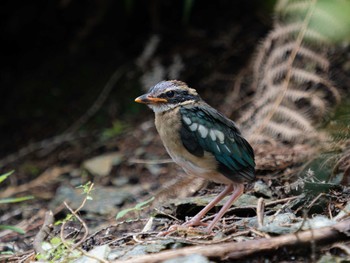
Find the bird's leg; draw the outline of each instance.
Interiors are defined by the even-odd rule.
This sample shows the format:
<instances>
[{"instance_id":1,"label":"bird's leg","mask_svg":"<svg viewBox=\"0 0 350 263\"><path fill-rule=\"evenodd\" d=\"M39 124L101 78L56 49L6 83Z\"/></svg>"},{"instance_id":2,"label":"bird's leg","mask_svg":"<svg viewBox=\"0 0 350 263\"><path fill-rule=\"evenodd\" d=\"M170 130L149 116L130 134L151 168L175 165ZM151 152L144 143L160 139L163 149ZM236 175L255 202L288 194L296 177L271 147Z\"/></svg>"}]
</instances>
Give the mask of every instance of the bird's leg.
<instances>
[{"instance_id":1,"label":"bird's leg","mask_svg":"<svg viewBox=\"0 0 350 263\"><path fill-rule=\"evenodd\" d=\"M228 193L232 192L232 194L228 201L225 204L217 214L214 219L209 225L206 230L207 232L211 232L216 223L218 222L225 213L231 206L235 200L239 198L244 192L244 184L231 184L226 186L224 190L217 196L206 206L195 216L190 220L184 223L182 226L188 227L202 225L207 225L200 220L207 214L207 212L210 210L225 197ZM169 234L177 230L181 226L177 225L172 225L167 231L157 234L160 236L164 236Z\"/></svg>"},{"instance_id":2,"label":"bird's leg","mask_svg":"<svg viewBox=\"0 0 350 263\"><path fill-rule=\"evenodd\" d=\"M227 185L223 191L217 196L206 206L195 216L190 220L189 221L184 223L183 225L188 226L193 226L202 225L206 225L200 221L202 220L201 219L218 203L233 190L233 184L229 184L231 185ZM220 219L222 217L220 216L216 221ZM220 211L221 212L222 208ZM214 221L216 218L215 216L215 218Z\"/></svg>"},{"instance_id":3,"label":"bird's leg","mask_svg":"<svg viewBox=\"0 0 350 263\"><path fill-rule=\"evenodd\" d=\"M231 206L235 200L236 200L243 194L244 190L244 185L242 184L237 184L233 185L233 184L229 186L231 186L231 190L233 189L232 195L231 195L229 199L217 214L214 219L209 225L207 228L207 232L211 232L215 225L221 218ZM226 190L225 188L224 192Z\"/></svg>"},{"instance_id":4,"label":"bird's leg","mask_svg":"<svg viewBox=\"0 0 350 263\"><path fill-rule=\"evenodd\" d=\"M231 184L226 186L224 190L217 196L206 206L195 216L190 220L184 223L182 226L189 227L194 226L203 225L207 226L208 225L202 222L201 221L202 217L204 217L207 213L210 210L225 197L229 193L233 190L233 184ZM157 235L160 236L165 236L173 232L178 230L181 226L177 225L172 225L167 231L161 232ZM215 217L214 221L215 220L217 218ZM218 221L220 218L217 219Z\"/></svg>"}]
</instances>

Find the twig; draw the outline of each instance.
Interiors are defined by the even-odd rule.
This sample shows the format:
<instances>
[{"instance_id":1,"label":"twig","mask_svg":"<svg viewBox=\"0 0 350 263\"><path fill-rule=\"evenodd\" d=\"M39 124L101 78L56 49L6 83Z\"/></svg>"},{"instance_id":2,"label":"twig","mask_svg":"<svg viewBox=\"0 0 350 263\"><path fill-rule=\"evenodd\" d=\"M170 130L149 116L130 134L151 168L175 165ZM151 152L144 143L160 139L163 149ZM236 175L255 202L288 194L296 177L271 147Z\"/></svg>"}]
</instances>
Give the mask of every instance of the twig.
<instances>
[{"instance_id":1,"label":"twig","mask_svg":"<svg viewBox=\"0 0 350 263\"><path fill-rule=\"evenodd\" d=\"M255 253L277 249L283 247L307 244L313 241L315 242L326 241L331 242L333 239L338 241L342 239L349 238L350 224L350 220L346 220L329 227L318 228L317 231L313 230L308 230L292 234L288 234L277 237L269 238L270 239L264 238L257 240L253 240L242 242L231 242L223 244L219 244L203 246L188 247L175 250L170 250L158 253L136 257L127 260L119 261L111 261L114 263L144 263L159 262L178 257L194 254L200 254L211 259L238 259L244 256L251 255Z\"/></svg>"},{"instance_id":2,"label":"twig","mask_svg":"<svg viewBox=\"0 0 350 263\"><path fill-rule=\"evenodd\" d=\"M124 67L123 69L118 68L112 75L97 98L89 109L73 124L64 132L64 134L69 133L75 132L93 116L95 115L95 114L101 107L104 103L108 97L110 93L125 71Z\"/></svg>"},{"instance_id":3,"label":"twig","mask_svg":"<svg viewBox=\"0 0 350 263\"><path fill-rule=\"evenodd\" d=\"M266 207L275 205L281 203L285 202L289 202L289 201L303 197L305 195L301 194L303 195L294 196L277 200L269 202L266 203L265 206ZM245 209L254 209L257 207L252 205L246 205L248 206L234 207L230 208L226 213L228 213L236 210ZM202 220L203 222L211 219L215 217L216 216L215 214L213 215L207 216Z\"/></svg>"},{"instance_id":4,"label":"twig","mask_svg":"<svg viewBox=\"0 0 350 263\"><path fill-rule=\"evenodd\" d=\"M84 236L80 239L78 243L77 243L72 246L69 245L64 236L64 229L66 222L63 222L61 228L60 237L65 247L71 252L72 252L76 249L82 253L85 256L103 263L107 263L107 261L103 259L97 257L88 253L79 247L87 238L88 234L88 228L86 224L77 214L77 213L84 205L87 199L85 197L80 207L74 211L65 201L64 203L66 207L78 220L82 225L85 231L84 232ZM90 185L89 192L92 188L93 184Z\"/></svg>"},{"instance_id":5,"label":"twig","mask_svg":"<svg viewBox=\"0 0 350 263\"><path fill-rule=\"evenodd\" d=\"M73 211L73 210L65 201L64 204L67 208L79 221L82 225L85 230L84 236L83 237L78 243L73 246L72 250L78 246L83 242L85 241L88 235L88 228L86 224L77 214L84 206L88 199L86 195L81 204L77 209ZM66 222L65 220L62 224L61 229L61 237L62 241L68 249L68 245L66 241L65 243L65 239L63 233ZM88 195L90 193L94 185L92 182L87 191Z\"/></svg>"},{"instance_id":6,"label":"twig","mask_svg":"<svg viewBox=\"0 0 350 263\"><path fill-rule=\"evenodd\" d=\"M148 160L142 159L132 158L128 160L129 163L134 164L160 164L173 163L173 160L171 159L155 160Z\"/></svg>"},{"instance_id":7,"label":"twig","mask_svg":"<svg viewBox=\"0 0 350 263\"><path fill-rule=\"evenodd\" d=\"M163 215L168 217L178 222L180 222L180 219L179 219L172 215L163 211L159 210L158 208L154 208L154 209L159 215Z\"/></svg>"},{"instance_id":8,"label":"twig","mask_svg":"<svg viewBox=\"0 0 350 263\"><path fill-rule=\"evenodd\" d=\"M75 212L65 201L64 203L66 207L78 220L82 225L85 231L83 237L75 244L70 248L73 250L82 244L86 239L88 235L88 228L85 222L79 217L77 213L80 209L77 209ZM63 222L62 226L61 227L61 236L62 242L68 245L64 238L63 233L62 235L66 222Z\"/></svg>"},{"instance_id":9,"label":"twig","mask_svg":"<svg viewBox=\"0 0 350 263\"><path fill-rule=\"evenodd\" d=\"M118 68L112 75L105 86L104 87L97 98L89 109L76 121L67 129L62 134L63 138L64 137L69 134L73 134L77 132L78 129L86 123L92 117L96 114L96 113L102 106L108 97L108 96L114 87L116 83L121 77L124 72L124 69L122 69ZM47 155L48 153L53 151L57 146L58 145L52 145L51 147L47 147L42 155Z\"/></svg>"},{"instance_id":10,"label":"twig","mask_svg":"<svg viewBox=\"0 0 350 263\"><path fill-rule=\"evenodd\" d=\"M283 210L287 207L289 206L290 202L290 200L288 201L279 208L273 215L271 220L273 221L276 217L276 216L280 214L282 210Z\"/></svg>"},{"instance_id":11,"label":"twig","mask_svg":"<svg viewBox=\"0 0 350 263\"><path fill-rule=\"evenodd\" d=\"M33 247L37 254L38 253L45 253L45 251L42 247L42 244L45 239L48 235L50 231L50 225L52 225L54 221L54 217L52 211L50 210L45 213L45 217L44 222L41 228L37 234L36 235L33 242Z\"/></svg>"},{"instance_id":12,"label":"twig","mask_svg":"<svg viewBox=\"0 0 350 263\"><path fill-rule=\"evenodd\" d=\"M117 223L113 225L110 225L101 229L90 235L87 239L87 240L91 240L95 238L97 236L99 236L99 239L102 235L105 239L106 238L111 235L110 232L114 232L110 230L113 229L115 229L122 225L123 225L126 223L133 223L138 222L143 220L139 218L129 221L122 221ZM129 234L125 234L123 237L112 240L108 240L107 242L101 243L101 245L109 245L115 243L113 242L118 242L125 239L130 238L132 238L132 235L135 233L131 233ZM148 233L141 233L144 234L150 234Z\"/></svg>"},{"instance_id":13,"label":"twig","mask_svg":"<svg viewBox=\"0 0 350 263\"><path fill-rule=\"evenodd\" d=\"M270 235L266 234L268 233L265 233L253 228L250 228L250 231L255 234L261 237L268 238L270 238Z\"/></svg>"},{"instance_id":14,"label":"twig","mask_svg":"<svg viewBox=\"0 0 350 263\"><path fill-rule=\"evenodd\" d=\"M257 216L258 226L259 228L263 227L264 223L263 224L264 218L264 213L265 207L264 200L263 198L259 198L258 200L257 207Z\"/></svg>"},{"instance_id":15,"label":"twig","mask_svg":"<svg viewBox=\"0 0 350 263\"><path fill-rule=\"evenodd\" d=\"M73 216L77 218L78 220L82 225L85 231L83 237L77 243L72 246L69 245L64 236L64 229L67 222L68 221L64 221L61 226L60 237L62 242L67 249L71 252L72 252L76 249L80 251L81 253L90 258L92 258L99 261L100 262L108 262L103 259L101 259L87 253L83 250L79 248L78 247L87 239L88 235L88 228L85 222L79 217L77 213L83 208L85 204L88 199L88 195L91 191L93 188L94 184L92 182L88 189L86 192L87 194L83 200L80 206L75 210L73 210L65 201L64 204L67 209L71 212Z\"/></svg>"},{"instance_id":16,"label":"twig","mask_svg":"<svg viewBox=\"0 0 350 263\"><path fill-rule=\"evenodd\" d=\"M19 193L31 191L33 188L45 185L47 185L60 175L68 172L72 170L74 166L70 165L66 165L61 167L57 166L52 167L46 170L39 176L33 180L28 183L26 183L22 185L10 187L0 193L0 198L5 198L13 195L14 194L19 194Z\"/></svg>"},{"instance_id":17,"label":"twig","mask_svg":"<svg viewBox=\"0 0 350 263\"><path fill-rule=\"evenodd\" d=\"M350 247L344 244L338 243L335 244L331 247L333 248L337 248L343 250L349 257L350 255Z\"/></svg>"},{"instance_id":18,"label":"twig","mask_svg":"<svg viewBox=\"0 0 350 263\"><path fill-rule=\"evenodd\" d=\"M312 207L316 202L316 201L322 197L323 196L327 194L323 193L320 193L317 197L312 200L312 201L307 207L308 210L312 208Z\"/></svg>"},{"instance_id":19,"label":"twig","mask_svg":"<svg viewBox=\"0 0 350 263\"><path fill-rule=\"evenodd\" d=\"M0 262L15 262L19 263L30 262L34 262L35 253L34 250L30 250L21 253L17 253L14 255L0 255Z\"/></svg>"},{"instance_id":20,"label":"twig","mask_svg":"<svg viewBox=\"0 0 350 263\"><path fill-rule=\"evenodd\" d=\"M121 77L125 71L124 67L123 69L118 68L112 75L106 84L97 98L89 109L75 122L65 131L59 135L37 142L32 143L22 148L16 152L8 155L1 159L0 160L0 167L5 166L34 152L44 149L47 149L42 155L46 155L64 142L68 142L77 139L75 138L86 137L87 135L86 133L82 133L76 134L78 129L83 125L99 110L106 100L108 96L114 87L116 83Z\"/></svg>"},{"instance_id":21,"label":"twig","mask_svg":"<svg viewBox=\"0 0 350 263\"><path fill-rule=\"evenodd\" d=\"M83 138L88 136L89 135L85 132L79 132L79 134L73 133L62 134L49 138L36 142L28 144L16 152L8 155L0 159L0 167L3 167L20 159L32 153L48 147L53 147L61 144L65 142L69 142L77 139L78 138Z\"/></svg>"},{"instance_id":22,"label":"twig","mask_svg":"<svg viewBox=\"0 0 350 263\"><path fill-rule=\"evenodd\" d=\"M86 190L87 194L84 199L80 206L75 210L75 214L76 213L81 210L84 206L86 202L88 199L88 197L87 199L89 193L90 193L94 186L94 183L91 183L88 190L87 191Z\"/></svg>"},{"instance_id":23,"label":"twig","mask_svg":"<svg viewBox=\"0 0 350 263\"><path fill-rule=\"evenodd\" d=\"M209 236L212 237L211 235L205 235L195 236L192 238L191 236L181 237L172 236L171 239L172 239L176 242L181 243L196 245L208 245L222 243L226 241L231 240L235 237L247 235L253 231L250 230L244 230L246 231L242 231L231 234L221 239L217 239L207 240ZM160 240L169 240L169 237L162 237L156 236L158 237L153 237L145 239L142 240L144 244L147 243L154 243ZM147 234L151 235L153 233L137 233L143 235ZM204 240L197 239L200 238ZM158 232L153 232L156 233L160 233Z\"/></svg>"}]
</instances>

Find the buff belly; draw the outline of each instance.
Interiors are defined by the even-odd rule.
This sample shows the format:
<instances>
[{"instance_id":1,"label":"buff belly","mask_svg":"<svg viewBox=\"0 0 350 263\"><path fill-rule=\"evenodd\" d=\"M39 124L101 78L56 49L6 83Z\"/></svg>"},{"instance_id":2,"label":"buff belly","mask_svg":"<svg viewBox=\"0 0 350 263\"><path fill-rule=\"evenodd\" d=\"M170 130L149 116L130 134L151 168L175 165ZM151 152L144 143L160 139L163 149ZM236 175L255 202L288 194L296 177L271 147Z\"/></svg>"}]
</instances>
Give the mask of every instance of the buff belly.
<instances>
[{"instance_id":1,"label":"buff belly","mask_svg":"<svg viewBox=\"0 0 350 263\"><path fill-rule=\"evenodd\" d=\"M177 118L172 114L180 114L177 108L173 110L168 112L164 112L160 114L156 114L155 124L159 134L167 151L176 164L182 167L186 173L191 175L198 176L207 180L216 182L217 183L229 184L233 183L232 181L223 175L217 172L217 166L218 164L214 156L210 152L205 152L203 157L199 157L195 156L187 151L187 150L183 145L181 140L179 131L181 127L181 122L176 120L178 120L181 118Z\"/></svg>"}]
</instances>

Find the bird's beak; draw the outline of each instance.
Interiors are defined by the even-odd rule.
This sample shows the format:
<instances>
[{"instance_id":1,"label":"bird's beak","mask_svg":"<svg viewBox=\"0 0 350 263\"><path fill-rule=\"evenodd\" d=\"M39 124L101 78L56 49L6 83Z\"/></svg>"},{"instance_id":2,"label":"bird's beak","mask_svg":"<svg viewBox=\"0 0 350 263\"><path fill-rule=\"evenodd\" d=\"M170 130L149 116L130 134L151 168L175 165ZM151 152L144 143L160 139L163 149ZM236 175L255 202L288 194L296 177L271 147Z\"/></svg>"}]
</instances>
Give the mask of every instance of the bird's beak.
<instances>
[{"instance_id":1,"label":"bird's beak","mask_svg":"<svg viewBox=\"0 0 350 263\"><path fill-rule=\"evenodd\" d=\"M139 103L148 104L165 103L168 101L164 98L159 98L153 97L149 94L145 94L140 96L135 99L135 102Z\"/></svg>"}]
</instances>

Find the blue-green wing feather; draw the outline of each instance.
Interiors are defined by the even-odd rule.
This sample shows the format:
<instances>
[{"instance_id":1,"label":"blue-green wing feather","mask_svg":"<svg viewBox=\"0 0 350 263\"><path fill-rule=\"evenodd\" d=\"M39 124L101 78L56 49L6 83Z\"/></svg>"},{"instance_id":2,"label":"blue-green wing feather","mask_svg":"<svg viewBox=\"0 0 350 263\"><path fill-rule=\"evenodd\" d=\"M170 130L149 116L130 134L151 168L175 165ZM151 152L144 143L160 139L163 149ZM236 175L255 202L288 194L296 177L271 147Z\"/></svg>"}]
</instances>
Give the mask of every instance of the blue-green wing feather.
<instances>
[{"instance_id":1,"label":"blue-green wing feather","mask_svg":"<svg viewBox=\"0 0 350 263\"><path fill-rule=\"evenodd\" d=\"M184 146L188 151L197 156L203 156L204 151L212 153L218 162L218 169L223 175L236 182L250 181L255 178L254 169L255 166L253 150L249 144L241 135L234 122L230 120L209 106L202 107L181 107L180 112L182 118L181 139Z\"/></svg>"}]
</instances>

